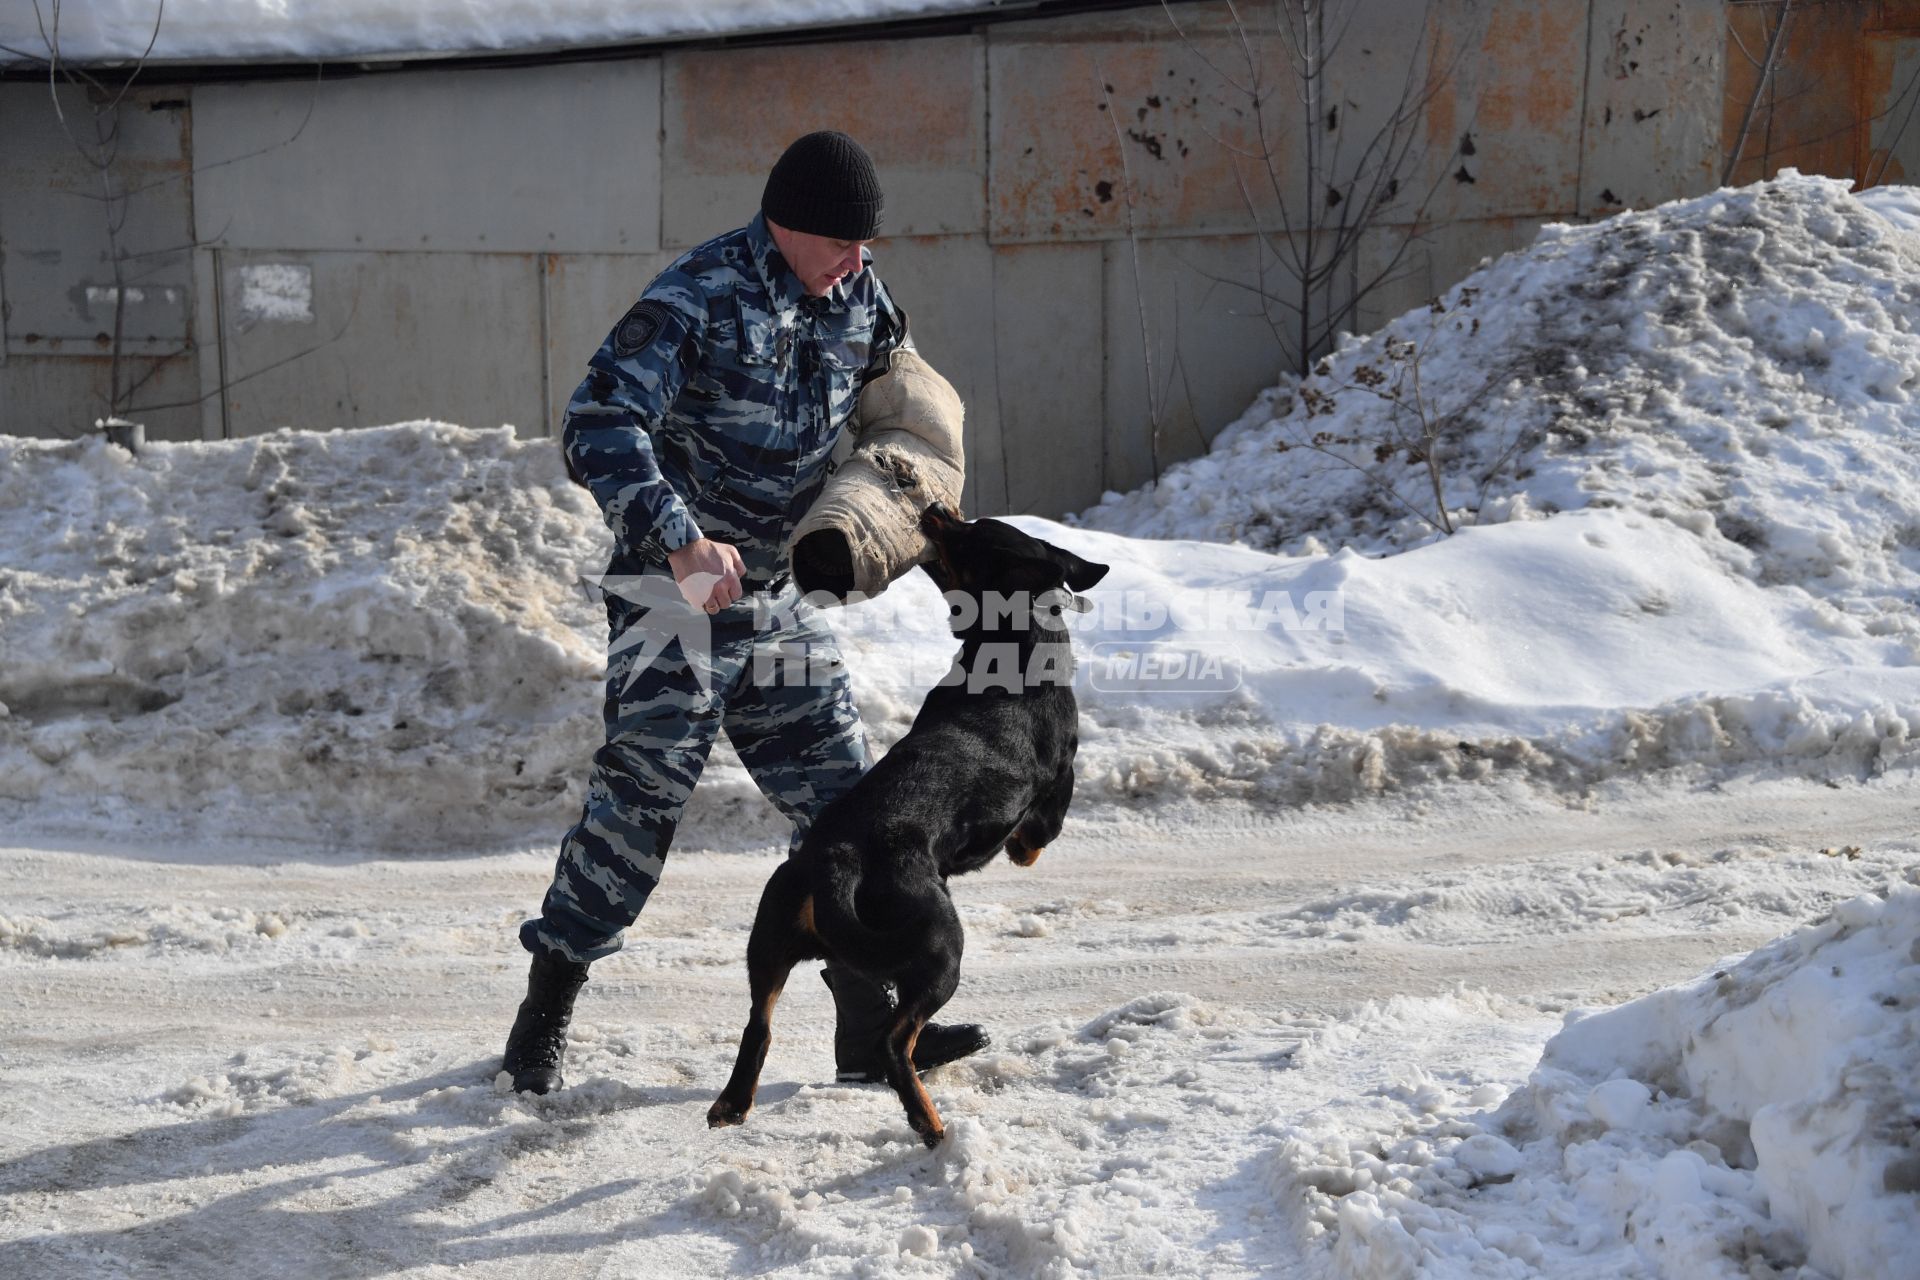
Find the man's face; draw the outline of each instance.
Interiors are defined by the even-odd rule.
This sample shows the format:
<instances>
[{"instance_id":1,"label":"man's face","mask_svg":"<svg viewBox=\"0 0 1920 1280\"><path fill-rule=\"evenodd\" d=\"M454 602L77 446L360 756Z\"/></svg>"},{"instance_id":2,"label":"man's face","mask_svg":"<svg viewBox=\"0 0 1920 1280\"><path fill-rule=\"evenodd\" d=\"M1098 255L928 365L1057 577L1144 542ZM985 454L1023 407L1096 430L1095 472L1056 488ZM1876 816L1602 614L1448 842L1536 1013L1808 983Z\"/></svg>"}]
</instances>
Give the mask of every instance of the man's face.
<instances>
[{"instance_id":1,"label":"man's face","mask_svg":"<svg viewBox=\"0 0 1920 1280\"><path fill-rule=\"evenodd\" d=\"M841 240L793 230L769 221L769 227L777 247L809 296L824 296L837 284L857 274L862 268L862 250L874 242L870 240Z\"/></svg>"}]
</instances>

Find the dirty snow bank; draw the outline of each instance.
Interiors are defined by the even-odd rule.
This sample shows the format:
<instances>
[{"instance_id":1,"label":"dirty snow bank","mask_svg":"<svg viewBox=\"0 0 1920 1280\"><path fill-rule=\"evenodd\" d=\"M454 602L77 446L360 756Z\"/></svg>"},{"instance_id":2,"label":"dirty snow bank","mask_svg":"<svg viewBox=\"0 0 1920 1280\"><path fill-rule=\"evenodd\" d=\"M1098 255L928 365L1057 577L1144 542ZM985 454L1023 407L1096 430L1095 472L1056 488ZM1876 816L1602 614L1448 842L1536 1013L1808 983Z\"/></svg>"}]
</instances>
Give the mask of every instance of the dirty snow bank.
<instances>
[{"instance_id":1,"label":"dirty snow bank","mask_svg":"<svg viewBox=\"0 0 1920 1280\"><path fill-rule=\"evenodd\" d=\"M1872 774L1905 754L1920 710L1920 333L1920 239L1911 188L1849 196L1843 183L1793 175L1579 227L1547 226L1532 247L1484 266L1437 302L1345 346L1302 383L1268 390L1204 457L1173 467L1157 485L1107 497L1072 522L1086 529L1184 547L1219 539L1278 556L1271 566L1315 564L1346 579L1349 645L1310 676L1322 694L1344 681L1379 700L1379 716L1327 715L1316 753L1348 757L1354 777L1384 776L1384 786L1505 767L1576 790L1621 770L1758 762ZM1395 644L1374 644L1367 579L1382 589ZM1266 701L1266 715L1299 731L1316 717Z\"/></svg>"},{"instance_id":2,"label":"dirty snow bank","mask_svg":"<svg viewBox=\"0 0 1920 1280\"><path fill-rule=\"evenodd\" d=\"M190 829L259 836L298 834L391 848L445 848L563 819L596 736L604 641L593 633L600 612L576 588L577 567L601 552L604 534L591 501L566 481L550 442L517 443L509 432L414 424L343 433L283 433L221 444L152 444L138 460L97 440L62 443L0 439L0 812L19 822L70 819L127 831L169 815Z\"/></svg>"},{"instance_id":3,"label":"dirty snow bank","mask_svg":"<svg viewBox=\"0 0 1920 1280\"><path fill-rule=\"evenodd\" d=\"M1646 1269L1661 1277L1743 1277L1797 1274L1881 1279L1909 1273L1920 1239L1920 1086L1911 1069L1920 1049L1920 890L1890 883L1879 892L1841 902L1828 917L1701 978L1607 1010L1571 1014L1526 1083L1509 1098L1491 1084L1463 1096L1412 1078L1372 1134L1290 1125L1272 1156L1275 1182L1304 1236L1321 1241L1337 1274L1366 1278L1428 1274L1605 1276Z\"/></svg>"},{"instance_id":4,"label":"dirty snow bank","mask_svg":"<svg viewBox=\"0 0 1920 1280\"><path fill-rule=\"evenodd\" d=\"M137 460L99 442L0 441L0 719L0 817L37 829L299 838L415 851L553 838L573 819L599 725L606 622L576 581L602 567L610 540L591 501L562 477L551 445L431 423L327 435L286 433L226 444L157 445ZM1113 567L1074 624L1083 723L1077 812L1215 800L1282 806L1339 802L1459 780L1511 779L1577 799L1610 779L1676 771L1702 781L1742 768L1854 780L1904 765L1920 737L1920 668L1907 660L1904 640L1845 625L1822 606L1731 575L1685 530L1627 510L1600 510L1479 529L1379 561L1349 552L1290 560L1236 546L1133 540L1023 517L1020 526ZM827 615L843 646L867 730L878 750L901 736L954 652L945 607L929 580L914 574L874 601ZM735 846L781 842L783 826L723 741L686 812L688 837ZM1221 657L1220 681L1142 678L1131 662L1202 653Z\"/></svg>"},{"instance_id":5,"label":"dirty snow bank","mask_svg":"<svg viewBox=\"0 0 1920 1280\"><path fill-rule=\"evenodd\" d=\"M1619 215L1588 227L1548 225L1532 246L1482 267L1429 308L1416 309L1330 357L1299 387L1271 389L1200 458L1171 469L1158 485L1107 497L1080 518L1086 526L1138 537L1232 540L1291 555L1347 546L1367 556L1388 555L1440 539L1421 418L1432 424L1447 519L1456 526L1549 518L1556 513L1618 506L1673 523L1734 574L1763 586L1803 590L1871 634L1920 639L1920 394L1920 239L1895 220L1899 193L1857 200L1842 182L1787 172L1779 180Z\"/></svg>"}]
</instances>

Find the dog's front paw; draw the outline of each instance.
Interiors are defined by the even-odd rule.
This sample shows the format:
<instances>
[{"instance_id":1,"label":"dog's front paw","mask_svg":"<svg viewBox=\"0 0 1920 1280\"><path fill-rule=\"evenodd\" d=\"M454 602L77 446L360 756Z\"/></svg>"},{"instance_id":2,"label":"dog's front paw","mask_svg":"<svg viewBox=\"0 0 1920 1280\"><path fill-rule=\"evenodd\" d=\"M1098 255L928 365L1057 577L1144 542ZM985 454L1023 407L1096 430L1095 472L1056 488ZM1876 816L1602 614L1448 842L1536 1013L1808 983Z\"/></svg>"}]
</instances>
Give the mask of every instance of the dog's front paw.
<instances>
[{"instance_id":1,"label":"dog's front paw","mask_svg":"<svg viewBox=\"0 0 1920 1280\"><path fill-rule=\"evenodd\" d=\"M937 1123L927 1126L914 1126L925 1146L930 1149L938 1148L944 1140L946 1134L943 1126Z\"/></svg>"},{"instance_id":2,"label":"dog's front paw","mask_svg":"<svg viewBox=\"0 0 1920 1280\"><path fill-rule=\"evenodd\" d=\"M741 1105L722 1095L711 1107L707 1115L707 1122L710 1128L736 1126L742 1124L751 1108L751 1104Z\"/></svg>"}]
</instances>

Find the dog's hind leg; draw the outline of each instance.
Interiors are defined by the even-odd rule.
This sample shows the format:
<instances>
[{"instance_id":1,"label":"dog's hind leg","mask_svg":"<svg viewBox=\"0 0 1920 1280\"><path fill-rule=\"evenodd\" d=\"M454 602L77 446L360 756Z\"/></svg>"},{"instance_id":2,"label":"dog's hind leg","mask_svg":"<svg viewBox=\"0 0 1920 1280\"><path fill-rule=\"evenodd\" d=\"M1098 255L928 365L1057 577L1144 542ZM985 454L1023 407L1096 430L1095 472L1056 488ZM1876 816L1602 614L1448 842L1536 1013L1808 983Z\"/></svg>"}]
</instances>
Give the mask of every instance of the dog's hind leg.
<instances>
[{"instance_id":1,"label":"dog's hind leg","mask_svg":"<svg viewBox=\"0 0 1920 1280\"><path fill-rule=\"evenodd\" d=\"M923 961L896 978L899 1001L886 1041L888 1079L904 1106L909 1124L928 1147L937 1147L945 1136L945 1127L911 1061L918 1036L928 1021L949 1001L959 985L961 924L949 903L950 927L938 930L952 939L931 938L935 945Z\"/></svg>"},{"instance_id":2,"label":"dog's hind leg","mask_svg":"<svg viewBox=\"0 0 1920 1280\"><path fill-rule=\"evenodd\" d=\"M791 860L775 871L764 891L748 945L747 957L751 994L751 1010L730 1079L707 1114L710 1128L741 1124L752 1107L770 1041L773 1010L793 966L806 958L819 958L823 953L813 932L811 898L806 894L802 870Z\"/></svg>"}]
</instances>

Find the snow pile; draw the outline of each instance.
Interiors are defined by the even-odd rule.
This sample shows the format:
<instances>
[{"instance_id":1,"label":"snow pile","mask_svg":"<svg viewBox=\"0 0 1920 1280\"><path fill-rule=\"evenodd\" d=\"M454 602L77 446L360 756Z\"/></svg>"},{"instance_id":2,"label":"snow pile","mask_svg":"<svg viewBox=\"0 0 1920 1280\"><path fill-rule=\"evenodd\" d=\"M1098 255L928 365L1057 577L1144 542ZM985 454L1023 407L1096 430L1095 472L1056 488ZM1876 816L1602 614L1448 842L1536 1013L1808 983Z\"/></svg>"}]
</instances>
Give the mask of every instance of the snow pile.
<instances>
[{"instance_id":1,"label":"snow pile","mask_svg":"<svg viewBox=\"0 0 1920 1280\"><path fill-rule=\"evenodd\" d=\"M1436 541L1441 526L1488 525L1586 509L1621 507L1672 523L1731 573L1762 586L1796 588L1833 610L1832 626L1912 640L1920 635L1920 408L1920 241L1899 222L1900 193L1863 203L1842 182L1787 172L1779 180L1616 216L1588 227L1546 226L1533 246L1484 266L1435 303L1398 318L1364 341L1350 341L1298 387L1271 389L1201 458L1170 469L1158 485L1107 498L1080 518L1086 526L1141 537L1234 540L1271 551L1313 555L1333 546L1381 556Z\"/></svg>"},{"instance_id":2,"label":"snow pile","mask_svg":"<svg viewBox=\"0 0 1920 1280\"><path fill-rule=\"evenodd\" d=\"M1135 540L1022 519L1022 527L1114 567L1081 619L1082 782L1090 794L1113 799L1223 798L1278 805L1343 801L1445 781L1515 778L1577 798L1609 779L1675 770L1702 779L1753 767L1843 780L1874 776L1910 758L1920 733L1920 636L1874 634L1804 593L1770 590L1732 571L1694 536L1666 520L1619 508L1476 528L1378 560L1351 551L1289 559L1234 546ZM1130 654L1217 654L1233 687L1222 692L1179 681L1114 681L1116 663ZM1316 600L1335 605L1316 617Z\"/></svg>"},{"instance_id":3,"label":"snow pile","mask_svg":"<svg viewBox=\"0 0 1920 1280\"><path fill-rule=\"evenodd\" d=\"M1246 545L1236 567L1259 587L1332 587L1344 598L1343 634L1243 641L1247 679L1239 702L1215 700L1228 722L1265 722L1245 758L1225 759L1221 733L1202 772L1230 791L1299 801L1510 771L1576 794L1617 773L1762 765L1839 777L1872 775L1909 756L1920 710L1920 339L1912 321L1920 302L1920 204L1907 188L1850 196L1841 182L1794 175L1578 227L1548 226L1532 247L1485 266L1443 297L1330 356L1307 381L1270 390L1200 458L1171 469L1157 485L1107 497L1073 523L1117 536L1170 540L1159 557L1137 556L1169 578L1191 574L1208 539ZM1139 770L1146 790L1186 762L1158 755Z\"/></svg>"},{"instance_id":4,"label":"snow pile","mask_svg":"<svg viewBox=\"0 0 1920 1280\"><path fill-rule=\"evenodd\" d=\"M1272 1160L1276 1183L1306 1237L1321 1240L1338 1274L1360 1277L1435 1275L1610 1275L1645 1269L1664 1277L1743 1277L1791 1274L1877 1278L1904 1275L1920 1244L1920 1088L1911 1068L1920 1052L1920 890L1891 882L1878 894L1846 900L1825 919L1704 977L1604 1011L1571 1014L1525 1085L1503 1100L1499 1087L1447 1088L1414 1072L1393 1095L1403 1105L1368 1138L1287 1125Z\"/></svg>"},{"instance_id":5,"label":"snow pile","mask_svg":"<svg viewBox=\"0 0 1920 1280\"><path fill-rule=\"evenodd\" d=\"M0 439L0 537L14 550L0 566L0 816L45 829L312 838L398 850L552 838L573 819L599 724L606 621L576 580L603 567L610 540L588 496L564 480L551 444L429 423L336 434L285 433L235 443L156 445L138 460L96 441L59 444ZM1217 799L1288 808L1474 780L1515 779L1578 799L1609 779L1676 770L1707 779L1748 767L1848 780L1882 773L1908 759L1920 734L1920 674L1902 640L1835 625L1813 605L1727 573L1689 533L1631 511L1603 510L1479 529L1378 561L1349 552L1290 561L1242 548L1128 539L1021 517L1022 528L1114 567L1074 623L1083 729L1076 813ZM877 751L901 736L954 653L945 606L930 581L915 573L876 600L827 614L845 652L866 728ZM722 741L686 814L690 837L735 845L783 841L784 826ZM1140 678L1146 657L1217 656L1223 679Z\"/></svg>"},{"instance_id":6,"label":"snow pile","mask_svg":"<svg viewBox=\"0 0 1920 1280\"><path fill-rule=\"evenodd\" d=\"M1277 419L1253 412L1211 455L1089 513L1079 526L1013 517L1028 532L1112 567L1074 627L1082 729L1076 813L1215 800L1291 808L1474 781L1509 782L1584 805L1612 780L1657 775L1716 785L1735 772L1856 781L1910 766L1920 735L1920 416L1912 403L1920 265L1899 192L1863 204L1829 181L1795 178L1562 229L1331 360ZM610 539L588 496L565 481L552 443L420 422L334 435L287 433L231 443L156 445L138 460L100 443L0 443L0 819L120 831L144 821L226 836L294 834L403 850L553 837L572 820L599 725L606 624L576 581L604 567ZM911 574L876 600L830 613L876 750L902 735L954 653L945 606L925 575ZM686 813L689 832L733 845L784 841L784 826L723 743ZM1434 453L1454 535L1438 535L1418 510L1430 472L1412 456L1413 395L1445 408ZM261 280L259 306L301 306L299 280Z\"/></svg>"},{"instance_id":7,"label":"snow pile","mask_svg":"<svg viewBox=\"0 0 1920 1280\"><path fill-rule=\"evenodd\" d=\"M604 622L574 581L604 553L605 533L590 499L566 481L551 442L516 443L510 430L475 432L432 423L333 434L287 433L221 444L151 444L138 460L96 439L63 443L0 438L0 660L0 810L16 821L79 819L124 831L167 815L193 829L245 836L301 835L392 848L444 848L570 821L584 764L597 743Z\"/></svg>"},{"instance_id":8,"label":"snow pile","mask_svg":"<svg viewBox=\"0 0 1920 1280\"><path fill-rule=\"evenodd\" d=\"M176 903L139 909L137 920L103 924L96 918L81 922L22 915L0 915L0 947L43 958L79 959L149 949L165 953L203 952L221 954L249 953L269 946L300 926L290 912L256 911L234 907L209 907ZM335 937L364 936L364 925L356 935L351 924L337 927Z\"/></svg>"},{"instance_id":9,"label":"snow pile","mask_svg":"<svg viewBox=\"0 0 1920 1280\"><path fill-rule=\"evenodd\" d=\"M401 6L386 0L330 0L325 4L288 4L286 0L167 0L162 11L161 0L89 0L85 5L26 4L24 0L0 15L0 62L44 55L56 33L62 62L138 60L152 43L153 60L302 59L580 47L866 22L932 13L989 9L996 0L784 0L776 6L761 0L551 0L538 4L468 0L412 0Z\"/></svg>"},{"instance_id":10,"label":"snow pile","mask_svg":"<svg viewBox=\"0 0 1920 1280\"><path fill-rule=\"evenodd\" d=\"M581 580L605 570L612 540L590 495L566 479L555 443L425 421L336 433L284 431L236 442L150 444L138 459L95 438L59 443L0 436L0 687L0 821L36 830L306 840L387 850L441 850L556 838L575 818L593 752L601 743L607 619ZM785 844L787 829L722 739L685 816L690 831L731 844ZM930 602L940 655L919 684L871 709L877 743L896 739L952 653L937 595Z\"/></svg>"}]
</instances>

